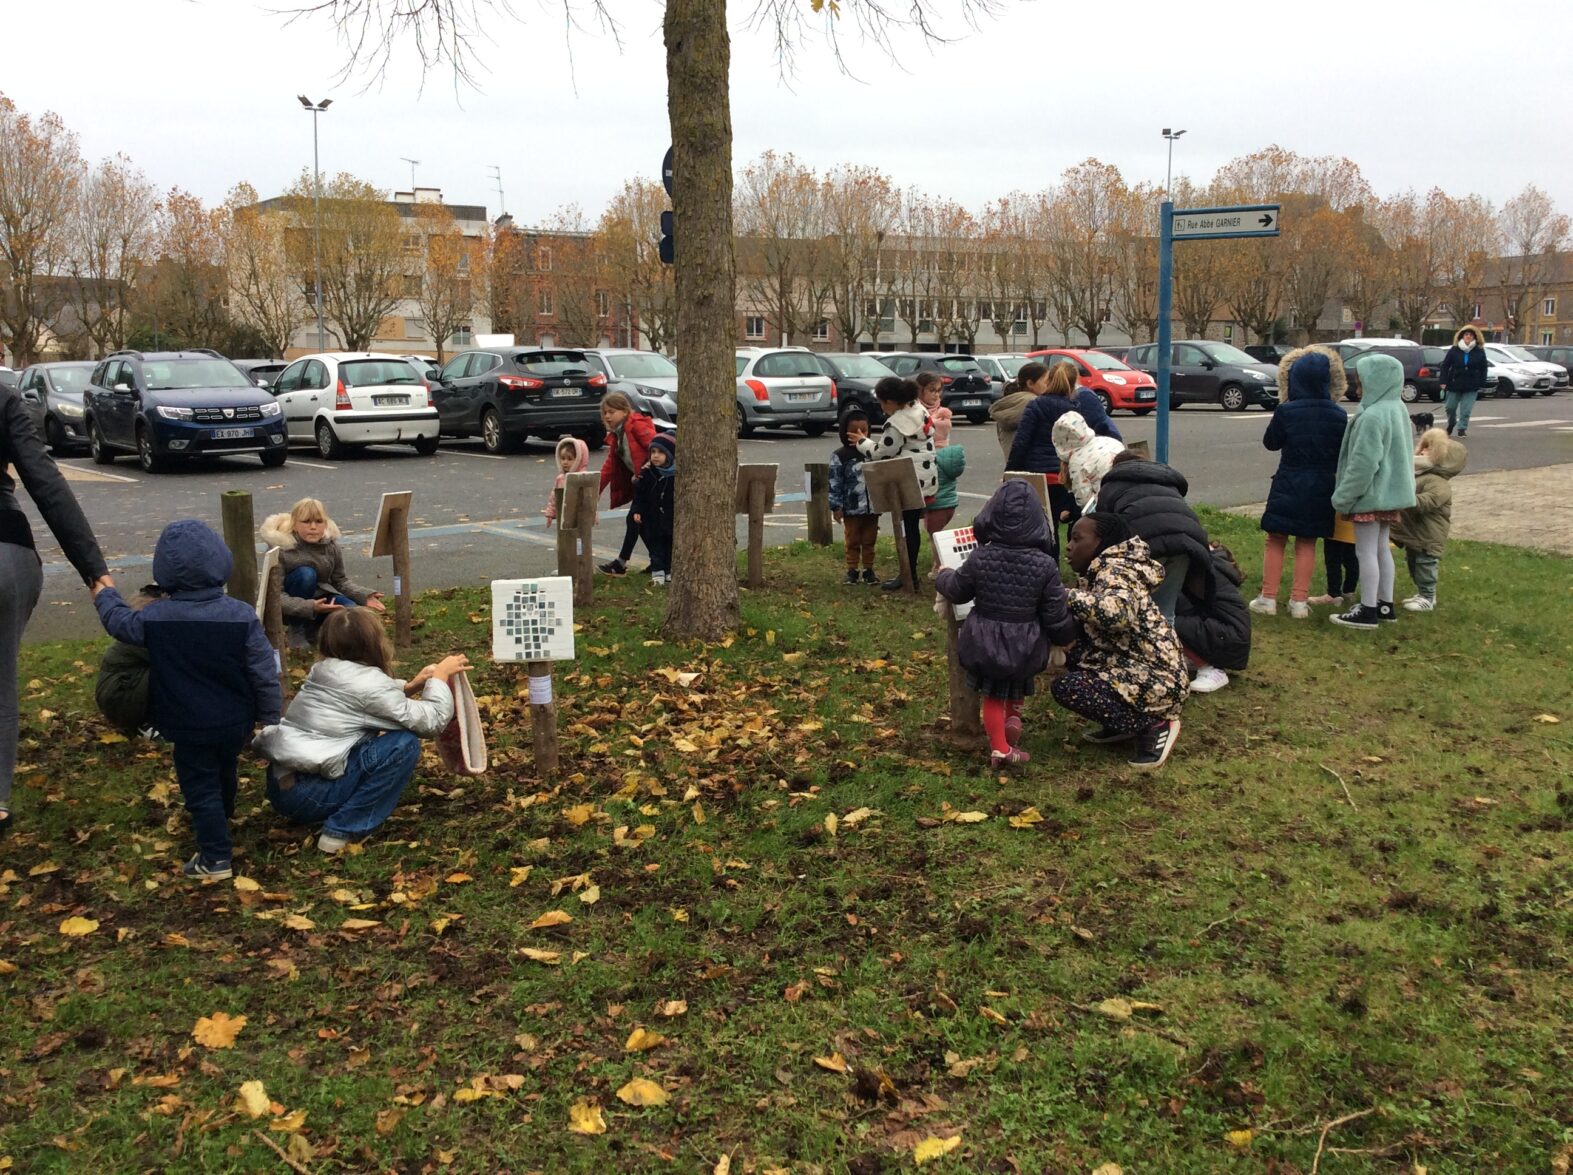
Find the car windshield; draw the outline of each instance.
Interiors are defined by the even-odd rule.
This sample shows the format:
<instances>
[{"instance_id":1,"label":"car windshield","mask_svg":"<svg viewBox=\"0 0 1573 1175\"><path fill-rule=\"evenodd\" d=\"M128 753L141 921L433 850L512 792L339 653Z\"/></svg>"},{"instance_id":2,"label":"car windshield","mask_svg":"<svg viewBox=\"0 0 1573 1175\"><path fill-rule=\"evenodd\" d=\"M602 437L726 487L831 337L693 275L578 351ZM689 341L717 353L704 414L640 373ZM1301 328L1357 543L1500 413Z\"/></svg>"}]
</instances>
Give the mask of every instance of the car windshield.
<instances>
[{"instance_id":1,"label":"car windshield","mask_svg":"<svg viewBox=\"0 0 1573 1175\"><path fill-rule=\"evenodd\" d=\"M1131 370L1127 364L1113 357L1096 350L1089 350L1081 353L1080 357L1086 365L1096 370L1105 371L1122 371Z\"/></svg>"},{"instance_id":2,"label":"car windshield","mask_svg":"<svg viewBox=\"0 0 1573 1175\"><path fill-rule=\"evenodd\" d=\"M1252 365L1260 362L1241 350L1227 343L1208 343L1200 345L1200 349L1216 362L1224 363Z\"/></svg>"},{"instance_id":3,"label":"car windshield","mask_svg":"<svg viewBox=\"0 0 1573 1175\"><path fill-rule=\"evenodd\" d=\"M947 372L969 373L981 370L975 360L970 357L947 357L938 360L938 366Z\"/></svg>"},{"instance_id":4,"label":"car windshield","mask_svg":"<svg viewBox=\"0 0 1573 1175\"><path fill-rule=\"evenodd\" d=\"M736 377L742 377L746 369L749 362L749 358L744 356L736 356Z\"/></svg>"},{"instance_id":5,"label":"car windshield","mask_svg":"<svg viewBox=\"0 0 1573 1175\"><path fill-rule=\"evenodd\" d=\"M92 364L53 367L48 369L49 378L55 389L61 391L79 391L87 387L93 368Z\"/></svg>"},{"instance_id":6,"label":"car windshield","mask_svg":"<svg viewBox=\"0 0 1573 1175\"><path fill-rule=\"evenodd\" d=\"M1428 364L1440 364L1445 357L1447 348L1439 347L1426 347L1422 349L1422 353L1423 361Z\"/></svg>"},{"instance_id":7,"label":"car windshield","mask_svg":"<svg viewBox=\"0 0 1573 1175\"><path fill-rule=\"evenodd\" d=\"M677 368L665 356L653 353L602 355L616 378L627 379L654 378L674 378L677 374Z\"/></svg>"},{"instance_id":8,"label":"car windshield","mask_svg":"<svg viewBox=\"0 0 1573 1175\"><path fill-rule=\"evenodd\" d=\"M338 371L339 377L347 387L360 387L394 385L415 385L423 382L412 366L407 361L394 359L378 359L374 360L359 360L340 363Z\"/></svg>"},{"instance_id":9,"label":"car windshield","mask_svg":"<svg viewBox=\"0 0 1573 1175\"><path fill-rule=\"evenodd\" d=\"M582 352L572 351L541 351L518 353L514 359L519 368L534 375L556 376L561 375L590 375L590 365Z\"/></svg>"},{"instance_id":10,"label":"car windshield","mask_svg":"<svg viewBox=\"0 0 1573 1175\"><path fill-rule=\"evenodd\" d=\"M993 361L999 365L1008 378L1014 378L1018 375L1020 370L1029 360L1023 357L1005 357L994 357Z\"/></svg>"},{"instance_id":11,"label":"car windshield","mask_svg":"<svg viewBox=\"0 0 1573 1175\"><path fill-rule=\"evenodd\" d=\"M144 362L142 369L145 382L149 391L225 388L251 388L255 385L225 358L192 358Z\"/></svg>"},{"instance_id":12,"label":"car windshield","mask_svg":"<svg viewBox=\"0 0 1573 1175\"><path fill-rule=\"evenodd\" d=\"M1536 355L1525 347L1515 346L1503 346L1502 349L1520 361L1533 362L1541 362L1540 357Z\"/></svg>"},{"instance_id":13,"label":"car windshield","mask_svg":"<svg viewBox=\"0 0 1573 1175\"><path fill-rule=\"evenodd\" d=\"M876 358L863 355L834 356L831 360L844 376L850 378L863 378L880 379L894 374L891 368Z\"/></svg>"}]
</instances>

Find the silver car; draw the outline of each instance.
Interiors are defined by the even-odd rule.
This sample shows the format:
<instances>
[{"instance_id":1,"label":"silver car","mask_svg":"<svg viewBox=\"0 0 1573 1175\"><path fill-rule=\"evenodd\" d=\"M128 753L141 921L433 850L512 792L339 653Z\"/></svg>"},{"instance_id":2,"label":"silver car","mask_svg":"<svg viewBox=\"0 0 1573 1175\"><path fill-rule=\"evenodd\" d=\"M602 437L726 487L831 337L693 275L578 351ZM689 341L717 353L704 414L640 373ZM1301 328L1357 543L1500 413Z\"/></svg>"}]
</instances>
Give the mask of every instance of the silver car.
<instances>
[{"instance_id":1,"label":"silver car","mask_svg":"<svg viewBox=\"0 0 1573 1175\"><path fill-rule=\"evenodd\" d=\"M826 375L807 347L743 348L736 351L738 436L748 437L758 428L800 427L811 437L820 436L838 424L837 393L833 379Z\"/></svg>"},{"instance_id":2,"label":"silver car","mask_svg":"<svg viewBox=\"0 0 1573 1175\"><path fill-rule=\"evenodd\" d=\"M593 370L607 376L607 391L618 391L628 396L636 409L650 416L658 422L675 423L677 418L677 394L678 370L671 360L657 352L626 348L590 348L583 351Z\"/></svg>"},{"instance_id":3,"label":"silver car","mask_svg":"<svg viewBox=\"0 0 1573 1175\"><path fill-rule=\"evenodd\" d=\"M84 421L83 395L95 366L93 362L52 362L37 364L24 370L17 385L21 400L53 453L59 455L85 450L89 444Z\"/></svg>"}]
</instances>

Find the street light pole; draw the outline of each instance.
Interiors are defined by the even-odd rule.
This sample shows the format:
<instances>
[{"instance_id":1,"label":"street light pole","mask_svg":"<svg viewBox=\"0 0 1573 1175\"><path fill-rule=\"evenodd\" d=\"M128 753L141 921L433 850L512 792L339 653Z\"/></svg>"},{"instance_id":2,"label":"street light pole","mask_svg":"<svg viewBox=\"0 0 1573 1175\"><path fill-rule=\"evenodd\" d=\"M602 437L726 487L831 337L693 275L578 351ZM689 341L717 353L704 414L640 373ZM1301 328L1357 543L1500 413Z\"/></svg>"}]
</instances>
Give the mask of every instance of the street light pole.
<instances>
[{"instance_id":1,"label":"street light pole","mask_svg":"<svg viewBox=\"0 0 1573 1175\"><path fill-rule=\"evenodd\" d=\"M317 351L325 351L325 332L323 310L321 270L321 231L320 198L321 192L318 135L318 115L326 110L332 103L331 98L314 103L305 96L300 94L298 100L313 116L314 227L314 303L317 331Z\"/></svg>"},{"instance_id":2,"label":"street light pole","mask_svg":"<svg viewBox=\"0 0 1573 1175\"><path fill-rule=\"evenodd\" d=\"M1187 133L1184 129L1173 131L1169 128L1163 128L1162 132L1163 136L1168 142L1168 162L1166 174L1165 193L1165 199L1172 201L1172 166L1174 143L1177 139Z\"/></svg>"}]
</instances>

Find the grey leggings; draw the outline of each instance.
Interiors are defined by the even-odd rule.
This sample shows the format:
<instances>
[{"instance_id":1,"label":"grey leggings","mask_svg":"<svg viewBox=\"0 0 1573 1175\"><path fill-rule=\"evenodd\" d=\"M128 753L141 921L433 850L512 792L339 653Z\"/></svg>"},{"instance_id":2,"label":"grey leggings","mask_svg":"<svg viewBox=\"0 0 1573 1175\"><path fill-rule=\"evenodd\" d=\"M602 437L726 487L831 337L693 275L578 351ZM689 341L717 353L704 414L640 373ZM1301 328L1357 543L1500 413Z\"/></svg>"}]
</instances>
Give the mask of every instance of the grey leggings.
<instances>
[{"instance_id":1,"label":"grey leggings","mask_svg":"<svg viewBox=\"0 0 1573 1175\"><path fill-rule=\"evenodd\" d=\"M1395 566L1390 544L1390 524L1374 522L1355 522L1355 544L1359 567L1359 589L1361 605L1374 608L1379 602L1392 602L1394 598Z\"/></svg>"},{"instance_id":2,"label":"grey leggings","mask_svg":"<svg viewBox=\"0 0 1573 1175\"><path fill-rule=\"evenodd\" d=\"M19 713L17 686L19 648L23 632L41 593L42 572L38 556L32 549L0 542L0 810L9 810L17 752Z\"/></svg>"}]
</instances>

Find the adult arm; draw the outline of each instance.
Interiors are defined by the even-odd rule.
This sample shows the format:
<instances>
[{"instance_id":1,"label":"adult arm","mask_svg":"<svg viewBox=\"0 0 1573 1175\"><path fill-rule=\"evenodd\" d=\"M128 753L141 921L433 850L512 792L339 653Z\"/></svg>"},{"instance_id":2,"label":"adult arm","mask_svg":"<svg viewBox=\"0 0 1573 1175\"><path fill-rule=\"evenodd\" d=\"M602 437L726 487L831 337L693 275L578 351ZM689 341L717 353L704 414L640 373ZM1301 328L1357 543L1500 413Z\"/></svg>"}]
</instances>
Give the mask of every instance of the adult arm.
<instances>
[{"instance_id":1,"label":"adult arm","mask_svg":"<svg viewBox=\"0 0 1573 1175\"><path fill-rule=\"evenodd\" d=\"M130 608L115 587L104 587L94 593L93 601L104 628L114 638L127 644L141 647L145 646L145 630L143 613Z\"/></svg>"},{"instance_id":2,"label":"adult arm","mask_svg":"<svg viewBox=\"0 0 1573 1175\"><path fill-rule=\"evenodd\" d=\"M1123 437L1117 427L1104 409L1101 399L1089 389L1083 388L1078 390L1076 397L1076 406L1096 435L1108 437L1123 442Z\"/></svg>"},{"instance_id":3,"label":"adult arm","mask_svg":"<svg viewBox=\"0 0 1573 1175\"><path fill-rule=\"evenodd\" d=\"M1032 468L1031 456L1036 449L1046 413L1040 406L1043 397L1038 397L1024 409L1017 427L1005 468L1009 471L1026 471L1043 472Z\"/></svg>"},{"instance_id":4,"label":"adult arm","mask_svg":"<svg viewBox=\"0 0 1573 1175\"><path fill-rule=\"evenodd\" d=\"M247 673L251 681L254 704L260 723L265 726L276 724L280 719L282 708L282 696L278 676L278 662L276 652L268 640L261 622L253 615L247 631L246 650Z\"/></svg>"},{"instance_id":5,"label":"adult arm","mask_svg":"<svg viewBox=\"0 0 1573 1175\"><path fill-rule=\"evenodd\" d=\"M108 569L91 528L68 484L47 451L20 399L13 391L0 392L0 453L9 458L25 488L68 559L86 584L91 586L108 575Z\"/></svg>"},{"instance_id":6,"label":"adult arm","mask_svg":"<svg viewBox=\"0 0 1573 1175\"><path fill-rule=\"evenodd\" d=\"M1460 353L1456 347L1450 347L1446 353L1442 362L1440 372L1440 382L1444 389L1451 388L1455 373L1456 358Z\"/></svg>"},{"instance_id":7,"label":"adult arm","mask_svg":"<svg viewBox=\"0 0 1573 1175\"><path fill-rule=\"evenodd\" d=\"M365 712L370 716L378 717L425 738L435 737L454 717L454 704L452 690L446 682L434 676L425 683L420 698L406 698L397 680L389 678L388 689L380 690L366 701Z\"/></svg>"}]
</instances>

